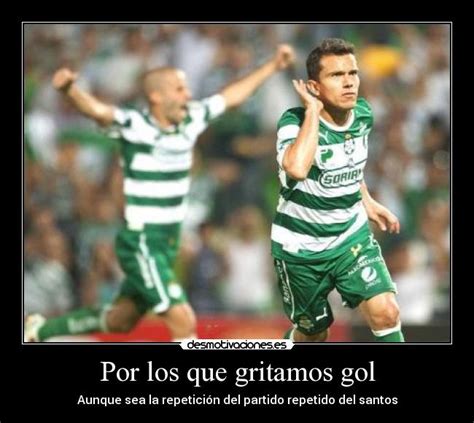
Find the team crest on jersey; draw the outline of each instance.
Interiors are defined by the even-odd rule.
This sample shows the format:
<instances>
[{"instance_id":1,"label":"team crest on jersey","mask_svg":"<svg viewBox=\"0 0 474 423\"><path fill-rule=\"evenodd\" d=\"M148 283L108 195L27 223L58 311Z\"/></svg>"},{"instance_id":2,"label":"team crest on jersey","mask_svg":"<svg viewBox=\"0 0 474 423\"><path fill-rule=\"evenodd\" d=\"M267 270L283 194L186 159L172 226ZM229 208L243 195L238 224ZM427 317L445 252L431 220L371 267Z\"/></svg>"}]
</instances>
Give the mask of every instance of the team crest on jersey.
<instances>
[{"instance_id":1,"label":"team crest on jersey","mask_svg":"<svg viewBox=\"0 0 474 423\"><path fill-rule=\"evenodd\" d=\"M355 149L355 141L353 137L349 134L346 134L345 137L344 148L344 152L348 155L354 154L353 153Z\"/></svg>"}]
</instances>

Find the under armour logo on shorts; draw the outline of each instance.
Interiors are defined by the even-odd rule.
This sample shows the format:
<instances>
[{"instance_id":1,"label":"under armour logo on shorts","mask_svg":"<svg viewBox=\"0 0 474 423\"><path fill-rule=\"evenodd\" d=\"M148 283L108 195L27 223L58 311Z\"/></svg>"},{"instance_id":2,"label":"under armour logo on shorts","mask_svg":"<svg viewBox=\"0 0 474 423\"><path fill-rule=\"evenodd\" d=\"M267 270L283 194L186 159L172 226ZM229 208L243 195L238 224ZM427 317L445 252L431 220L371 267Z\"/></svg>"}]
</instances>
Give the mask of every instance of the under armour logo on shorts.
<instances>
[{"instance_id":1,"label":"under armour logo on shorts","mask_svg":"<svg viewBox=\"0 0 474 423\"><path fill-rule=\"evenodd\" d=\"M356 245L358 246L351 247L351 251L354 256L357 257L357 256L362 248L362 246L359 242L359 244Z\"/></svg>"}]
</instances>

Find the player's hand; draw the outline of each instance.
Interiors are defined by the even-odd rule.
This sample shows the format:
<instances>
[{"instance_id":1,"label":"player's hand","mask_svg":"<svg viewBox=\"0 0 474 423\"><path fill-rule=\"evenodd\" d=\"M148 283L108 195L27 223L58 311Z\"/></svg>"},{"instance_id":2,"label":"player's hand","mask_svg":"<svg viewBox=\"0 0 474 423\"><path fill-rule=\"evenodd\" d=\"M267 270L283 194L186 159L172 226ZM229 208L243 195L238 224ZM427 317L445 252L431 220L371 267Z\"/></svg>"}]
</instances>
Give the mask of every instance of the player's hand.
<instances>
[{"instance_id":1,"label":"player's hand","mask_svg":"<svg viewBox=\"0 0 474 423\"><path fill-rule=\"evenodd\" d=\"M294 63L296 59L295 51L294 51L293 47L287 44L280 44L277 49L274 59L277 69L280 70L285 69Z\"/></svg>"},{"instance_id":2,"label":"player's hand","mask_svg":"<svg viewBox=\"0 0 474 423\"><path fill-rule=\"evenodd\" d=\"M369 220L377 224L377 225L382 231L386 231L388 229L389 233L400 233L400 223L397 217L385 207L376 201L372 200L369 202L364 202L365 209L366 209Z\"/></svg>"},{"instance_id":3,"label":"player's hand","mask_svg":"<svg viewBox=\"0 0 474 423\"><path fill-rule=\"evenodd\" d=\"M323 103L313 94L309 91L305 82L301 80L292 80L293 85L295 89L299 95L302 101L305 109L312 108L319 113L324 107Z\"/></svg>"},{"instance_id":4,"label":"player's hand","mask_svg":"<svg viewBox=\"0 0 474 423\"><path fill-rule=\"evenodd\" d=\"M52 83L54 88L61 91L67 90L73 82L77 80L79 74L76 72L74 72L67 68L62 68L57 70L54 75L52 79Z\"/></svg>"}]
</instances>

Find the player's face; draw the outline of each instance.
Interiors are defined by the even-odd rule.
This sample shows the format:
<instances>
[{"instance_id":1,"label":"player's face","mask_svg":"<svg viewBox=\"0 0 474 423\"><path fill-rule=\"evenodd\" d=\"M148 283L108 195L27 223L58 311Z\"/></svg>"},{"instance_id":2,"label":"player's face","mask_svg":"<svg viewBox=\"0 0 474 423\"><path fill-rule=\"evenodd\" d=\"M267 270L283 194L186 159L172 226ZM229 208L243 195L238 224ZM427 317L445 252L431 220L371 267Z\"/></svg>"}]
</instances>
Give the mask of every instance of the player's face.
<instances>
[{"instance_id":1,"label":"player's face","mask_svg":"<svg viewBox=\"0 0 474 423\"><path fill-rule=\"evenodd\" d=\"M186 116L188 112L187 104L191 98L191 93L188 86L184 72L177 70L166 75L166 80L161 90L162 102L162 109L168 121L175 125L180 123Z\"/></svg>"},{"instance_id":2,"label":"player's face","mask_svg":"<svg viewBox=\"0 0 474 423\"><path fill-rule=\"evenodd\" d=\"M339 56L335 55L323 56L320 61L321 69L319 76L319 80L313 83L317 96L324 104L328 104L338 109L345 110L349 110L355 107L357 99L360 82L358 72L358 68L356 60L353 54Z\"/></svg>"}]
</instances>

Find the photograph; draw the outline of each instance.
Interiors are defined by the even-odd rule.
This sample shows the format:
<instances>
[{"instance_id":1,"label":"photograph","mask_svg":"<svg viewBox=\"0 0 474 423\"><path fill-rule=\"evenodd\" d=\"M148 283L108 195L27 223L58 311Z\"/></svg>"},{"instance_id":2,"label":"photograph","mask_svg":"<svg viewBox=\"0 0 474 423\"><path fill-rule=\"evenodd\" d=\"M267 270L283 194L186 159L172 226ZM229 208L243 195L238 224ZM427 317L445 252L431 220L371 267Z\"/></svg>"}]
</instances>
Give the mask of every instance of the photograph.
<instances>
[{"instance_id":1,"label":"photograph","mask_svg":"<svg viewBox=\"0 0 474 423\"><path fill-rule=\"evenodd\" d=\"M295 345L338 344L452 344L451 231L451 22L328 23L191 22L22 22L23 75L23 218L22 347L32 344L165 344L202 339L291 340Z\"/></svg>"}]
</instances>

